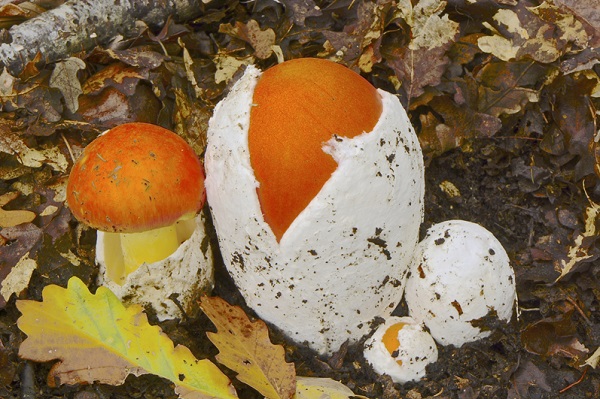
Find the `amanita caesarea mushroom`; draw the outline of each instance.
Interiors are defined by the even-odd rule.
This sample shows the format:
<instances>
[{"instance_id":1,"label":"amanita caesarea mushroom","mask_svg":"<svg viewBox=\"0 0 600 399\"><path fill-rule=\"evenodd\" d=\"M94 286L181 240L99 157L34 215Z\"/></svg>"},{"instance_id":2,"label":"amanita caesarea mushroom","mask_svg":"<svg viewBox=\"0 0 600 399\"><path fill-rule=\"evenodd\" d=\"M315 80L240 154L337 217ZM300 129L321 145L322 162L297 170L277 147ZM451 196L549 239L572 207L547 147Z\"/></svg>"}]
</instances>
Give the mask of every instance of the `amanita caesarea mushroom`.
<instances>
[{"instance_id":1,"label":"amanita caesarea mushroom","mask_svg":"<svg viewBox=\"0 0 600 399\"><path fill-rule=\"evenodd\" d=\"M402 383L418 380L426 375L426 366L437 361L438 351L434 339L420 324L410 317L398 317L392 316L387 319L384 324L380 325L375 332L365 343L364 355L366 360L378 374L388 374L395 383Z\"/></svg>"},{"instance_id":2,"label":"amanita caesarea mushroom","mask_svg":"<svg viewBox=\"0 0 600 399\"><path fill-rule=\"evenodd\" d=\"M99 282L109 287L118 297L153 306L160 320L180 316L180 308L169 296L176 294L179 305L190 312L194 307L193 299L199 292L211 289L213 284L213 272L212 257L204 227L204 216L200 213L205 201L204 176L202 165L193 150L182 138L166 129L148 123L129 123L114 128L102 134L88 145L72 168L67 185L67 203L77 219L98 231L97 236L96 258L100 267Z\"/></svg>"},{"instance_id":3,"label":"amanita caesarea mushroom","mask_svg":"<svg viewBox=\"0 0 600 399\"><path fill-rule=\"evenodd\" d=\"M516 295L514 274L507 254L500 242L485 228L475 223L459 220L450 220L432 226L417 247L406 286L405 297L411 317L425 324L436 341L444 345L454 345L459 347L466 343L487 337L491 332L481 328L480 319L490 315L505 321L510 320L515 305Z\"/></svg>"},{"instance_id":4,"label":"amanita caesarea mushroom","mask_svg":"<svg viewBox=\"0 0 600 399\"><path fill-rule=\"evenodd\" d=\"M216 108L210 123L205 161L207 195L225 264L249 306L262 318L278 327L299 343L306 343L321 353L332 353L346 341L355 342L370 331L370 322L377 316L388 317L401 299L408 265L418 238L418 232L423 213L424 180L422 155L416 135L401 104L394 95L374 88L358 74L334 62L317 59L298 59L279 64L262 72L251 65Z\"/></svg>"}]
</instances>

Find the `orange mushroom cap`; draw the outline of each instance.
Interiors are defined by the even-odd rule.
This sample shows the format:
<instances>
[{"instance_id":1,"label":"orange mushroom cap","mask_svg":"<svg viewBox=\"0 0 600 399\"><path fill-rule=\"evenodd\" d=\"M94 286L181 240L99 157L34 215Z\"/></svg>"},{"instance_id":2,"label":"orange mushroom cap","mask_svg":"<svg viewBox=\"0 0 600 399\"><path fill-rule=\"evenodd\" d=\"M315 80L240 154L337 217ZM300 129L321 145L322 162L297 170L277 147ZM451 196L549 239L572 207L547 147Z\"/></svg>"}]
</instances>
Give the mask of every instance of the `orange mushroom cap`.
<instances>
[{"instance_id":1,"label":"orange mushroom cap","mask_svg":"<svg viewBox=\"0 0 600 399\"><path fill-rule=\"evenodd\" d=\"M147 123L127 123L109 130L89 144L71 170L67 187L67 201L72 212L77 219L98 230L109 232L134 233L171 225L182 218L196 213L204 206L205 196L203 167L193 149L180 137L167 129Z\"/></svg>"},{"instance_id":2,"label":"orange mushroom cap","mask_svg":"<svg viewBox=\"0 0 600 399\"><path fill-rule=\"evenodd\" d=\"M264 217L279 241L292 222L317 194L337 167L335 160L323 150L323 145L335 135L350 138L373 129L380 117L382 110L381 97L373 86L358 74L343 66L330 61L312 58L304 58L284 62L265 71L259 79L254 90L248 135L251 166L259 183L258 195Z\"/></svg>"}]
</instances>

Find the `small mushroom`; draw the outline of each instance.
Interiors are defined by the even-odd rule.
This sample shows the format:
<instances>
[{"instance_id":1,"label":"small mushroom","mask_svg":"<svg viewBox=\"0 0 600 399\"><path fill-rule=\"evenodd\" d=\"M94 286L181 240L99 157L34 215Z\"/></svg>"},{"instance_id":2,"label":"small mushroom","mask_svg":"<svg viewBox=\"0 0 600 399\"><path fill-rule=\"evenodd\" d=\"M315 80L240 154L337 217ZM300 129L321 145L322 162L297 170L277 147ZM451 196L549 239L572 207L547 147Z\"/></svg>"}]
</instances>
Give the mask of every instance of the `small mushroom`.
<instances>
[{"instance_id":1,"label":"small mushroom","mask_svg":"<svg viewBox=\"0 0 600 399\"><path fill-rule=\"evenodd\" d=\"M364 355L366 360L377 373L389 375L395 383L404 383L421 379L426 373L426 366L437 361L438 353L435 341L429 333L423 329L421 325L410 317L398 317L392 316L387 319L384 324L380 325L375 332L365 343Z\"/></svg>"},{"instance_id":2,"label":"small mushroom","mask_svg":"<svg viewBox=\"0 0 600 399\"><path fill-rule=\"evenodd\" d=\"M74 216L83 223L98 230L96 258L100 266L100 282L108 286L119 298L128 297L133 301L153 305L160 319L180 316L179 307L168 297L172 294L178 295L179 304L188 311L193 292L211 288L213 283L212 258L208 248L201 249L201 243L207 241L204 229L203 216L198 214L205 203L204 176L202 165L193 150L181 137L163 128L145 123L129 123L114 128L101 135L88 145L72 168L67 185L67 202Z\"/></svg>"},{"instance_id":3,"label":"small mushroom","mask_svg":"<svg viewBox=\"0 0 600 399\"><path fill-rule=\"evenodd\" d=\"M516 300L515 277L507 254L499 241L485 228L475 223L459 220L451 220L434 225L427 232L425 237L417 246L406 285L405 296L410 316L426 325L437 342L444 345L454 345L459 347L466 343L486 337L492 332L482 328L482 318L493 317L506 322L511 319Z\"/></svg>"},{"instance_id":4,"label":"small mushroom","mask_svg":"<svg viewBox=\"0 0 600 399\"><path fill-rule=\"evenodd\" d=\"M225 264L249 306L262 318L278 327L296 342L305 343L321 353L333 353L346 341L355 342L370 332L370 323L376 316L388 317L401 299L408 265L418 238L418 232L423 213L424 171L422 155L417 137L403 108L395 95L373 88L363 77L343 66L326 60L308 58L286 61L263 72L250 65L224 100L218 104L210 121L205 162L207 195Z\"/></svg>"}]
</instances>

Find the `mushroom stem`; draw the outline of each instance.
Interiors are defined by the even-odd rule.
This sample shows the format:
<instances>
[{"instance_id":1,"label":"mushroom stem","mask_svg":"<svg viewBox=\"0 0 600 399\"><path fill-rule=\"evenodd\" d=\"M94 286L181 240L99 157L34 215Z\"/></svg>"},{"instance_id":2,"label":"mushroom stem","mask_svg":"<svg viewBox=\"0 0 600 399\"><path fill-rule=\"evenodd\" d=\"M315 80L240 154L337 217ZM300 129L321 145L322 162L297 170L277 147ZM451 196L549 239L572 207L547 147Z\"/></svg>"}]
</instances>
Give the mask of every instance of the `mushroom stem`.
<instances>
[{"instance_id":1,"label":"mushroom stem","mask_svg":"<svg viewBox=\"0 0 600 399\"><path fill-rule=\"evenodd\" d=\"M156 262L168 257L179 247L180 243L178 237L176 225L169 226L138 233L105 233L105 254L107 269L107 274L110 279L118 284L122 284L128 275L134 271L145 262L150 263Z\"/></svg>"},{"instance_id":2,"label":"mushroom stem","mask_svg":"<svg viewBox=\"0 0 600 399\"><path fill-rule=\"evenodd\" d=\"M124 271L126 275L134 271L143 263L152 263L164 259L173 253L180 245L177 235L177 231L175 225L155 229L137 233L121 233L120 238L123 255Z\"/></svg>"}]
</instances>

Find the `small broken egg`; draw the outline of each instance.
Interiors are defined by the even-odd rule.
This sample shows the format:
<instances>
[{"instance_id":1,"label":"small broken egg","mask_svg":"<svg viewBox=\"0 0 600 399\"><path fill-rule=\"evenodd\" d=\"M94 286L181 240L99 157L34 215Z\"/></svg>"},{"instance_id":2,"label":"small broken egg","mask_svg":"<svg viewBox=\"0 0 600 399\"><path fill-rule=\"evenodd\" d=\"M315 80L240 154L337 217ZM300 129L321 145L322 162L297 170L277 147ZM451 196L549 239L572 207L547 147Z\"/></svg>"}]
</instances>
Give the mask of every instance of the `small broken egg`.
<instances>
[{"instance_id":1,"label":"small broken egg","mask_svg":"<svg viewBox=\"0 0 600 399\"><path fill-rule=\"evenodd\" d=\"M358 74L334 62L316 59L299 59L284 62L263 72L250 65L227 96L216 107L209 125L205 160L207 196L225 265L248 305L263 319L275 325L297 343L304 343L321 353L333 353L346 341L355 342L370 332L370 324L375 317L388 317L401 299L408 266L418 239L419 227L423 217L424 167L418 139L402 106L396 96L375 88Z\"/></svg>"},{"instance_id":2,"label":"small broken egg","mask_svg":"<svg viewBox=\"0 0 600 399\"><path fill-rule=\"evenodd\" d=\"M435 341L427 331L411 317L398 317L392 316L387 319L365 343L364 355L366 360L377 373L389 375L395 383L403 383L418 380L426 375L426 366L437 361L438 353Z\"/></svg>"},{"instance_id":3,"label":"small broken egg","mask_svg":"<svg viewBox=\"0 0 600 399\"><path fill-rule=\"evenodd\" d=\"M410 316L425 324L437 342L444 345L453 345L460 347L465 343L487 337L491 332L481 328L480 319L490 316L508 322L512 316L516 300L515 277L507 254L500 242L485 228L475 223L459 220L450 220L432 226L427 232L425 237L417 246L406 285L405 296Z\"/></svg>"}]
</instances>

